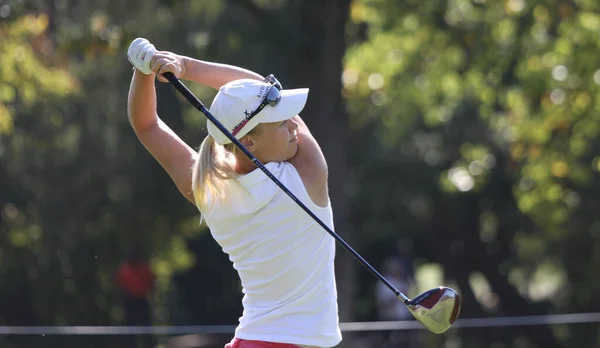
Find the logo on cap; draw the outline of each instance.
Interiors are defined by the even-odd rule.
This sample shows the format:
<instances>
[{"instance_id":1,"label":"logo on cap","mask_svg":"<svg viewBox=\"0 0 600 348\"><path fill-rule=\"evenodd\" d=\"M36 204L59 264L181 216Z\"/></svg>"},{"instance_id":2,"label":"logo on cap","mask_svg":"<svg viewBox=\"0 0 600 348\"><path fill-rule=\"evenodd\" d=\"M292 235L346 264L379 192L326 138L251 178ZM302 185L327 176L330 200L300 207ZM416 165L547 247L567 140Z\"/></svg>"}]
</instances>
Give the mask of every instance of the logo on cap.
<instances>
[{"instance_id":1,"label":"logo on cap","mask_svg":"<svg viewBox=\"0 0 600 348\"><path fill-rule=\"evenodd\" d=\"M236 135L249 121L253 116L253 111L248 112L247 108L244 112L245 117L232 129L232 135ZM258 99L262 100L266 99L268 91L269 91L271 86L261 86L256 96Z\"/></svg>"},{"instance_id":2,"label":"logo on cap","mask_svg":"<svg viewBox=\"0 0 600 348\"><path fill-rule=\"evenodd\" d=\"M257 95L257 98L261 99L261 100L266 97L266 93L270 89L266 88L270 86L261 86Z\"/></svg>"},{"instance_id":3,"label":"logo on cap","mask_svg":"<svg viewBox=\"0 0 600 348\"><path fill-rule=\"evenodd\" d=\"M245 117L232 129L232 135L234 135L234 136L247 124L250 119L252 115L252 112L250 112L247 110L245 110L244 113Z\"/></svg>"}]
</instances>

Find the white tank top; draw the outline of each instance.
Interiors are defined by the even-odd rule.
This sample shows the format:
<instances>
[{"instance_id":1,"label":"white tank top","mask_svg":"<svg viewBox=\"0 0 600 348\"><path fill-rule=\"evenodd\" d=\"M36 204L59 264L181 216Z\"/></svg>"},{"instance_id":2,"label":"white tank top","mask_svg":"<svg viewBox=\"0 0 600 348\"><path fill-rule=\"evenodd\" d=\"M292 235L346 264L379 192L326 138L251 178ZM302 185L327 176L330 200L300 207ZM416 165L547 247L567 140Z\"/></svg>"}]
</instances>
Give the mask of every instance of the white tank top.
<instances>
[{"instance_id":1,"label":"white tank top","mask_svg":"<svg viewBox=\"0 0 600 348\"><path fill-rule=\"evenodd\" d=\"M228 255L239 275L243 289L243 313L234 337L249 340L255 340L321 347L333 347L341 342L338 314L336 285L334 273L335 240L272 181L259 168L252 172L229 182L227 196L223 201L217 201L204 217L213 237ZM312 202L295 167L288 162L271 162L264 165L277 178L303 203L330 228L334 229L331 205L321 208Z\"/></svg>"}]
</instances>

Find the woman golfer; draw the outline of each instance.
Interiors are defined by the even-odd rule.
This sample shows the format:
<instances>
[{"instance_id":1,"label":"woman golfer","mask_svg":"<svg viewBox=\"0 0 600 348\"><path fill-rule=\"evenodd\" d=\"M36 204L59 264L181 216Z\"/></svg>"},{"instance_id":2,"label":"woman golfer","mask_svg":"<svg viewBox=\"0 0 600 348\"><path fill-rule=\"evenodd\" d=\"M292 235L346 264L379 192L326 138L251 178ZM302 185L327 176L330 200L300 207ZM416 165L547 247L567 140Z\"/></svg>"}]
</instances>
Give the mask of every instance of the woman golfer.
<instances>
[{"instance_id":1,"label":"woman golfer","mask_svg":"<svg viewBox=\"0 0 600 348\"><path fill-rule=\"evenodd\" d=\"M318 144L299 115L307 100L308 89L285 90L273 76L265 78L253 72L234 66L203 61L155 49L146 39L137 38L129 46L128 57L135 68L129 91L128 114L130 122L139 140L168 173L181 193L198 208L212 235L229 257L240 277L243 289L243 312L233 338L226 348L257 348L332 347L340 343L341 335L338 323L337 293L334 272L335 240L330 236L251 161L214 125L208 121L208 134L196 152L182 141L156 114L155 76L162 82L168 81L160 74L171 72L178 78L206 85L219 90L208 110L301 201L333 230L333 220L327 185L328 174L326 161Z\"/></svg>"}]
</instances>

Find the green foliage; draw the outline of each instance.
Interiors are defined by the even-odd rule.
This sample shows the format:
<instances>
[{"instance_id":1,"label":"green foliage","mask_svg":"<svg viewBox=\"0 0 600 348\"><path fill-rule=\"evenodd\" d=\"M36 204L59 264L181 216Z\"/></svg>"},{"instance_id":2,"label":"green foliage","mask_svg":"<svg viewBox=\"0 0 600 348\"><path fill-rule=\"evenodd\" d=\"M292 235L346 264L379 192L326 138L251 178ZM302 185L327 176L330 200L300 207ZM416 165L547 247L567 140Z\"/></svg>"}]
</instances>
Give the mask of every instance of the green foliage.
<instances>
[{"instance_id":1,"label":"green foliage","mask_svg":"<svg viewBox=\"0 0 600 348\"><path fill-rule=\"evenodd\" d=\"M559 310L572 310L570 302L556 294L569 292L569 282L580 277L569 272L585 257L573 259L574 249L585 255L592 250L585 246L586 231L597 218L587 213L598 208L594 198L600 183L597 179L597 141L600 88L600 41L598 35L600 19L595 2L532 1L432 1L425 5L415 1L364 0L353 2L352 23L368 25L368 39L347 49L344 76L344 94L348 99L352 122L359 135L363 128L375 142L366 147L368 152L383 153L383 168L375 163L380 157L371 157L370 165L378 171L420 171L418 176L406 174L392 178L370 172L366 176L377 175L382 189L398 186L404 187L408 210L424 192L439 204L430 204L430 219L445 219L446 228L441 229L436 223L408 225L407 231L438 230L425 236L406 232L412 239L435 238L464 243L484 250L482 257L476 249L465 250L466 254L435 255L442 262L473 262L479 263L456 271L470 273L489 267L483 274L492 285L489 292L499 294L501 304L487 312L506 308L499 282L510 282L530 302L552 300ZM499 228L505 235L492 231L484 232L483 222L473 224L461 217L481 210L501 221ZM542 295L530 289L543 288L546 281L540 262L549 262L564 275L553 280L551 289ZM498 269L510 264L506 274L524 272L521 278L505 278ZM390 214L387 218L407 227L407 216ZM485 249L492 235L495 249L504 251L496 257ZM378 200L397 205L396 197L377 196ZM358 199L371 200L376 196L365 193ZM464 293L470 286L465 282L458 285ZM466 203L467 199L477 202L471 209ZM460 280L460 275L450 269L452 276ZM505 215L515 208L520 214ZM382 217L375 215L369 226ZM563 338L577 336L572 331ZM583 240L573 242L574 234Z\"/></svg>"},{"instance_id":2,"label":"green foliage","mask_svg":"<svg viewBox=\"0 0 600 348\"><path fill-rule=\"evenodd\" d=\"M76 92L76 81L64 67L47 67L42 57L50 54L50 41L45 34L48 24L48 17L43 15L26 15L13 22L0 24L0 51L4 52L0 58L0 109L0 134L10 134L13 130L13 120L23 107L27 107L43 97L60 97L68 92Z\"/></svg>"},{"instance_id":3,"label":"green foliage","mask_svg":"<svg viewBox=\"0 0 600 348\"><path fill-rule=\"evenodd\" d=\"M156 296L156 323L169 322L168 309L172 275L191 267L195 259L186 247L185 238L193 238L203 231L194 208L172 190L172 183L140 145L127 123L125 99L132 69L124 54L131 34L124 29L143 19L129 17L118 23L119 15L92 8L56 6L51 16L33 8L31 12L11 12L11 19L0 26L0 66L0 178L0 193L0 241L1 274L11 281L10 286L0 286L0 322L8 324L108 324L121 322L120 298L114 282L114 271L134 244L149 254L159 280ZM194 129L191 135L181 132L183 137L200 139L201 131ZM44 284L43 291L35 291L35 283ZM167 100L160 105L179 102ZM113 10L120 9L116 1Z\"/></svg>"}]
</instances>

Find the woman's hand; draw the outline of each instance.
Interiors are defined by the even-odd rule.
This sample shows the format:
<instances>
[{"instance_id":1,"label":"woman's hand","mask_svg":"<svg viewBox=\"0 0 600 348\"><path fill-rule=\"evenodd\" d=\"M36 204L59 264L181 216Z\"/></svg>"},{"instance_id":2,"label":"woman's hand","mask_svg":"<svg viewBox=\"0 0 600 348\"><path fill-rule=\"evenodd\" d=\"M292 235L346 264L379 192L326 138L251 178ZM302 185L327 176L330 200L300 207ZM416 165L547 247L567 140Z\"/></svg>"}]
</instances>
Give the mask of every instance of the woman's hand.
<instances>
[{"instance_id":1,"label":"woman's hand","mask_svg":"<svg viewBox=\"0 0 600 348\"><path fill-rule=\"evenodd\" d=\"M179 78L183 78L186 74L187 70L185 63L184 57L168 51L156 51L150 61L150 68L152 72L156 73L159 81L164 82L169 82L162 74L167 72L171 72L175 77Z\"/></svg>"},{"instance_id":2,"label":"woman's hand","mask_svg":"<svg viewBox=\"0 0 600 348\"><path fill-rule=\"evenodd\" d=\"M168 80L161 75L167 72L171 72L176 78L183 78L187 72L184 57L168 51L157 51L154 45L150 43L147 39L141 38L136 38L130 45L128 51L128 58L132 65L141 72L146 75L157 74L158 80L162 82L168 82Z\"/></svg>"},{"instance_id":3,"label":"woman's hand","mask_svg":"<svg viewBox=\"0 0 600 348\"><path fill-rule=\"evenodd\" d=\"M153 56L156 52L155 47L147 39L141 38L137 38L133 40L128 49L127 55L128 59L133 66L139 71L146 75L152 74L152 71L150 69L150 62Z\"/></svg>"}]
</instances>

